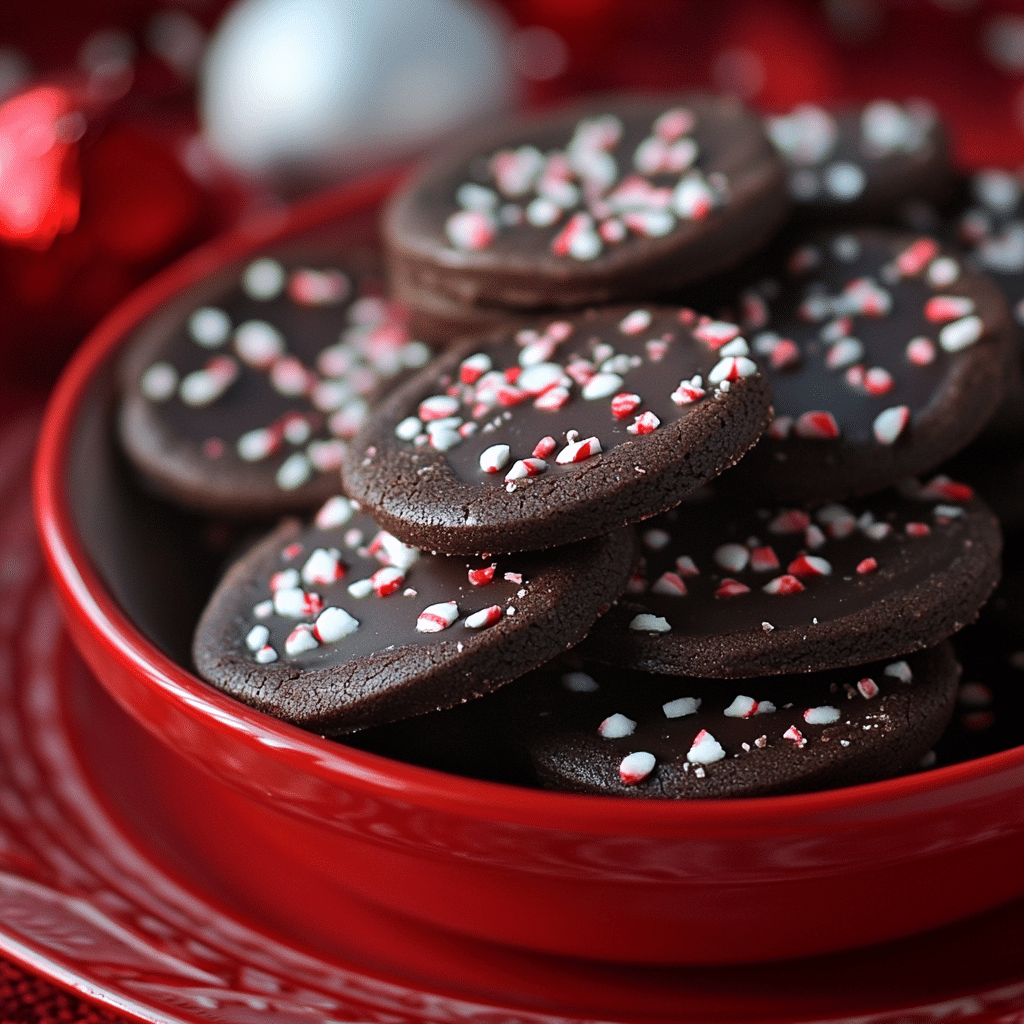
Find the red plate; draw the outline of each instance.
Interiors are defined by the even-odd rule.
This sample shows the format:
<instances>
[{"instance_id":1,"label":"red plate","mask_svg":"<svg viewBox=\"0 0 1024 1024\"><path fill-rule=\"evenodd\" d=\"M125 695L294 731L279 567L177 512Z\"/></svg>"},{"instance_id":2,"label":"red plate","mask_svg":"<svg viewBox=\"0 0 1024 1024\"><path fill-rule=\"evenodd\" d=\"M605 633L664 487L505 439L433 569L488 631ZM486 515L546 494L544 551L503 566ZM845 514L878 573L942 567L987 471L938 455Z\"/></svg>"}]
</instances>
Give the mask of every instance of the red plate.
<instances>
[{"instance_id":1,"label":"red plate","mask_svg":"<svg viewBox=\"0 0 1024 1024\"><path fill-rule=\"evenodd\" d=\"M299 936L275 922L274 906L285 907L305 882L284 871L277 848L261 842L213 782L154 739L114 704L78 659L62 626L33 535L28 473L38 413L0 405L0 537L0 573L4 586L0 629L0 952L76 993L146 1022L300 1024L311 1021L456 1022L581 1022L587 1021L762 1022L830 1021L863 1024L900 1024L951 1019L1010 1024L1024 1008L1024 900L917 938L828 957L733 968L640 968L589 964L494 947L386 915L339 891L322 911L344 919L344 941L317 947L315 921ZM219 820L222 833L215 842L189 823L199 804L203 821Z\"/></svg>"}]
</instances>

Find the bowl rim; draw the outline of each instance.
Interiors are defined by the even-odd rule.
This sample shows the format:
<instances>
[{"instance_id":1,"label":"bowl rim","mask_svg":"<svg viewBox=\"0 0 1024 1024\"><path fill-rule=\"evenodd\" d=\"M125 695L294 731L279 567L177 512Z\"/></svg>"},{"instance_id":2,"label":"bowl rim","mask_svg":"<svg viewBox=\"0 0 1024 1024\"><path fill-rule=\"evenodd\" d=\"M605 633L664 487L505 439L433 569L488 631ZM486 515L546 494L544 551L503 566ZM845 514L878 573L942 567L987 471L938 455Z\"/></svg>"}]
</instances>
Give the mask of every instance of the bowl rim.
<instances>
[{"instance_id":1,"label":"bowl rim","mask_svg":"<svg viewBox=\"0 0 1024 1024\"><path fill-rule=\"evenodd\" d=\"M121 343L161 306L224 265L380 204L409 171L399 168L368 174L292 207L268 213L205 244L162 271L116 307L80 344L51 393L40 432L33 476L33 497L37 528L50 574L66 607L81 620L105 652L158 699L172 702L178 711L291 768L370 794L467 818L555 830L620 835L752 835L764 827L809 831L834 818L879 819L907 813L935 808L939 794L960 790L973 800L980 789L996 795L1024 782L1024 745L960 763L894 779L805 794L704 801L655 801L559 793L467 778L401 762L340 744L265 715L225 695L170 659L142 635L106 587L79 538L67 498L67 457L72 426L95 373L107 363Z\"/></svg>"}]
</instances>

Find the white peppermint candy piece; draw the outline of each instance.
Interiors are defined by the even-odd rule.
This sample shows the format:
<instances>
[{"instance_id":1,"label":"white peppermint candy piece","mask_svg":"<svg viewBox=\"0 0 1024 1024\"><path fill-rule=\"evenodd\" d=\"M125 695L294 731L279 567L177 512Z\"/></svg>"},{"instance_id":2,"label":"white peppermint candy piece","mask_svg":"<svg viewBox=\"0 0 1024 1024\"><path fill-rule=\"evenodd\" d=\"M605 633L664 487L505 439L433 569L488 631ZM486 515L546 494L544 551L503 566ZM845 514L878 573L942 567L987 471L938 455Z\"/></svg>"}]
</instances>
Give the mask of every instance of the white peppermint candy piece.
<instances>
[{"instance_id":1,"label":"white peppermint candy piece","mask_svg":"<svg viewBox=\"0 0 1024 1024\"><path fill-rule=\"evenodd\" d=\"M619 773L621 781L627 785L634 785L640 783L655 769L656 761L654 755L648 752L639 751L627 755L619 765Z\"/></svg>"},{"instance_id":2,"label":"white peppermint candy piece","mask_svg":"<svg viewBox=\"0 0 1024 1024\"><path fill-rule=\"evenodd\" d=\"M598 728L599 734L606 739L616 739L632 735L638 723L621 714L615 713L603 720Z\"/></svg>"},{"instance_id":3,"label":"white peppermint candy piece","mask_svg":"<svg viewBox=\"0 0 1024 1024\"><path fill-rule=\"evenodd\" d=\"M354 632L358 629L359 623L352 615L343 609L336 607L328 607L318 616L314 625L314 634L321 643L335 643Z\"/></svg>"},{"instance_id":4,"label":"white peppermint candy piece","mask_svg":"<svg viewBox=\"0 0 1024 1024\"><path fill-rule=\"evenodd\" d=\"M687 760L692 763L704 765L713 763L726 758L726 752L716 739L706 730L702 729L695 738L687 754Z\"/></svg>"},{"instance_id":5,"label":"white peppermint candy piece","mask_svg":"<svg viewBox=\"0 0 1024 1024\"><path fill-rule=\"evenodd\" d=\"M449 601L428 606L419 615L416 622L416 631L423 633L439 632L451 626L458 617L458 608L455 601Z\"/></svg>"},{"instance_id":6,"label":"white peppermint candy piece","mask_svg":"<svg viewBox=\"0 0 1024 1024\"><path fill-rule=\"evenodd\" d=\"M701 698L681 697L663 704L662 709L666 717L671 719L683 717L696 713L699 709L702 702Z\"/></svg>"}]
</instances>

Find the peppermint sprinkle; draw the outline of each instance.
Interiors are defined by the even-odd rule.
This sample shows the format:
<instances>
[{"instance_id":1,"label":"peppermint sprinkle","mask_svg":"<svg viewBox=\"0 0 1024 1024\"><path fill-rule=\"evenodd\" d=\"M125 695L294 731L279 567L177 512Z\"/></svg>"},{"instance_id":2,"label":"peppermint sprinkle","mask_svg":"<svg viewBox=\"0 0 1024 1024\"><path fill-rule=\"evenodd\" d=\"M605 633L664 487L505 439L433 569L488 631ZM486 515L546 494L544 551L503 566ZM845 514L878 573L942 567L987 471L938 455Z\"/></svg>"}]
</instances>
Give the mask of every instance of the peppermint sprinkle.
<instances>
[{"instance_id":1,"label":"peppermint sprinkle","mask_svg":"<svg viewBox=\"0 0 1024 1024\"><path fill-rule=\"evenodd\" d=\"M840 435L840 429L833 415L825 411L812 411L801 414L793 423L793 432L799 437L807 439L828 440L837 439Z\"/></svg>"},{"instance_id":2,"label":"peppermint sprinkle","mask_svg":"<svg viewBox=\"0 0 1024 1024\"><path fill-rule=\"evenodd\" d=\"M930 364L935 360L936 350L934 343L926 337L920 336L913 339L907 344L906 357L911 364L918 366L925 366Z\"/></svg>"},{"instance_id":3,"label":"peppermint sprinkle","mask_svg":"<svg viewBox=\"0 0 1024 1024\"><path fill-rule=\"evenodd\" d=\"M899 437L909 422L910 414L909 408L903 404L885 410L876 417L873 423L873 433L879 444L892 445Z\"/></svg>"},{"instance_id":4,"label":"peppermint sprinkle","mask_svg":"<svg viewBox=\"0 0 1024 1024\"><path fill-rule=\"evenodd\" d=\"M628 335L636 335L647 329L650 325L652 318L650 311L639 309L632 312L622 319L619 325L621 332Z\"/></svg>"},{"instance_id":5,"label":"peppermint sprinkle","mask_svg":"<svg viewBox=\"0 0 1024 1024\"><path fill-rule=\"evenodd\" d=\"M790 726L783 734L783 738L792 742L799 748L803 748L807 742L800 731L796 726Z\"/></svg>"},{"instance_id":6,"label":"peppermint sprinkle","mask_svg":"<svg viewBox=\"0 0 1024 1024\"><path fill-rule=\"evenodd\" d=\"M706 730L702 729L696 736L687 754L687 762L703 765L710 764L725 758L726 752L719 742Z\"/></svg>"},{"instance_id":7,"label":"peppermint sprinkle","mask_svg":"<svg viewBox=\"0 0 1024 1024\"><path fill-rule=\"evenodd\" d=\"M510 447L506 444L497 444L486 449L480 456L479 463L482 470L490 474L498 473L507 463L510 457Z\"/></svg>"},{"instance_id":8,"label":"peppermint sprinkle","mask_svg":"<svg viewBox=\"0 0 1024 1024\"><path fill-rule=\"evenodd\" d=\"M246 646L254 653L260 650L268 641L270 634L269 629L264 625L258 624L250 630L246 637Z\"/></svg>"},{"instance_id":9,"label":"peppermint sprinkle","mask_svg":"<svg viewBox=\"0 0 1024 1024\"><path fill-rule=\"evenodd\" d=\"M189 406L198 407L210 405L224 394L238 376L239 368L234 359L223 355L210 360L205 368L189 374L181 382L178 389L180 400Z\"/></svg>"},{"instance_id":10,"label":"peppermint sprinkle","mask_svg":"<svg viewBox=\"0 0 1024 1024\"><path fill-rule=\"evenodd\" d=\"M688 716L697 712L702 702L700 698L682 697L666 703L661 706L666 718L673 719Z\"/></svg>"},{"instance_id":11,"label":"peppermint sprinkle","mask_svg":"<svg viewBox=\"0 0 1024 1024\"><path fill-rule=\"evenodd\" d=\"M631 620L629 627L632 631L659 633L671 631L671 626L665 618L648 613L640 613Z\"/></svg>"},{"instance_id":12,"label":"peppermint sprinkle","mask_svg":"<svg viewBox=\"0 0 1024 1024\"><path fill-rule=\"evenodd\" d=\"M494 605L475 612L467 616L464 623L465 627L475 629L485 628L494 625L500 620L502 613L500 606Z\"/></svg>"},{"instance_id":13,"label":"peppermint sprinkle","mask_svg":"<svg viewBox=\"0 0 1024 1024\"><path fill-rule=\"evenodd\" d=\"M598 728L599 734L606 739L617 739L632 735L636 727L636 722L621 714L615 713L603 720Z\"/></svg>"},{"instance_id":14,"label":"peppermint sprinkle","mask_svg":"<svg viewBox=\"0 0 1024 1024\"><path fill-rule=\"evenodd\" d=\"M741 572L747 565L750 558L750 553L746 546L738 543L726 543L717 548L713 554L714 561L722 568L731 572Z\"/></svg>"},{"instance_id":15,"label":"peppermint sprinkle","mask_svg":"<svg viewBox=\"0 0 1024 1024\"><path fill-rule=\"evenodd\" d=\"M947 324L939 331L939 343L944 350L951 353L959 352L978 341L982 334L984 329L983 321L976 315L970 315Z\"/></svg>"},{"instance_id":16,"label":"peppermint sprinkle","mask_svg":"<svg viewBox=\"0 0 1024 1024\"><path fill-rule=\"evenodd\" d=\"M314 635L312 626L303 623L296 626L286 639L285 644L286 653L290 656L295 656L318 647L319 643Z\"/></svg>"},{"instance_id":17,"label":"peppermint sprinkle","mask_svg":"<svg viewBox=\"0 0 1024 1024\"><path fill-rule=\"evenodd\" d=\"M542 473L548 468L547 463L542 459L530 458L516 461L503 479L507 482L511 482L517 480L536 476Z\"/></svg>"},{"instance_id":18,"label":"peppermint sprinkle","mask_svg":"<svg viewBox=\"0 0 1024 1024\"><path fill-rule=\"evenodd\" d=\"M901 683L908 684L912 682L913 674L909 664L904 659L887 665L884 670L885 675L898 679Z\"/></svg>"},{"instance_id":19,"label":"peppermint sprinkle","mask_svg":"<svg viewBox=\"0 0 1024 1024\"><path fill-rule=\"evenodd\" d=\"M428 606L419 614L416 624L416 631L423 633L439 632L451 626L458 616L458 609L455 601L449 601Z\"/></svg>"},{"instance_id":20,"label":"peppermint sprinkle","mask_svg":"<svg viewBox=\"0 0 1024 1024\"><path fill-rule=\"evenodd\" d=\"M723 714L728 717L739 718L748 718L753 716L758 713L759 707L759 702L748 696L738 695L727 708L724 709Z\"/></svg>"},{"instance_id":21,"label":"peppermint sprinkle","mask_svg":"<svg viewBox=\"0 0 1024 1024\"><path fill-rule=\"evenodd\" d=\"M582 693L596 692L599 688L599 684L589 675L583 672L569 672L562 676L561 680L563 687L571 692Z\"/></svg>"},{"instance_id":22,"label":"peppermint sprinkle","mask_svg":"<svg viewBox=\"0 0 1024 1024\"><path fill-rule=\"evenodd\" d=\"M839 709L829 706L819 706L821 707L809 708L803 712L803 718L806 723L813 725L825 725L833 723L838 720L841 716Z\"/></svg>"},{"instance_id":23,"label":"peppermint sprinkle","mask_svg":"<svg viewBox=\"0 0 1024 1024\"><path fill-rule=\"evenodd\" d=\"M654 769L656 762L654 755L648 752L635 752L626 756L619 765L619 773L621 781L627 785L635 785L644 780Z\"/></svg>"},{"instance_id":24,"label":"peppermint sprinkle","mask_svg":"<svg viewBox=\"0 0 1024 1024\"><path fill-rule=\"evenodd\" d=\"M870 678L865 677L857 683L857 689L864 698L869 699L874 698L879 693L879 689L876 683Z\"/></svg>"},{"instance_id":25,"label":"peppermint sprinkle","mask_svg":"<svg viewBox=\"0 0 1024 1024\"><path fill-rule=\"evenodd\" d=\"M141 377L140 384L143 395L152 402L163 402L170 398L178 388L179 380L177 372L168 362L157 362L150 366Z\"/></svg>"},{"instance_id":26,"label":"peppermint sprinkle","mask_svg":"<svg viewBox=\"0 0 1024 1024\"><path fill-rule=\"evenodd\" d=\"M644 435L652 433L660 426L660 419L652 412L648 410L636 417L634 423L627 426L626 429L628 433L636 435Z\"/></svg>"},{"instance_id":27,"label":"peppermint sprinkle","mask_svg":"<svg viewBox=\"0 0 1024 1024\"><path fill-rule=\"evenodd\" d=\"M357 630L360 622L343 609L331 606L327 608L317 617L313 631L317 639L323 643L334 643L349 635Z\"/></svg>"},{"instance_id":28,"label":"peppermint sprinkle","mask_svg":"<svg viewBox=\"0 0 1024 1024\"><path fill-rule=\"evenodd\" d=\"M591 437L583 440L571 442L558 453L555 460L558 465L565 465L580 462L600 453L602 449L600 442L597 437Z\"/></svg>"}]
</instances>

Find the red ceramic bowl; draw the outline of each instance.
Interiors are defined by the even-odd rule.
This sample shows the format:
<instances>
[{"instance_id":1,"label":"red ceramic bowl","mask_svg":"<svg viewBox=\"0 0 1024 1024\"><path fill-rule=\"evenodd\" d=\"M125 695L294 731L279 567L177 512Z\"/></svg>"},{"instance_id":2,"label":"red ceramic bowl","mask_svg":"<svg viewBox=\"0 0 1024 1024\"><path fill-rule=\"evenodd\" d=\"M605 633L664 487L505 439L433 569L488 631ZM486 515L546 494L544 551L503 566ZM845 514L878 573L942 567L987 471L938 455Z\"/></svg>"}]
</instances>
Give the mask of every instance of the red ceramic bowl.
<instances>
[{"instance_id":1,"label":"red ceramic bowl","mask_svg":"<svg viewBox=\"0 0 1024 1024\"><path fill-rule=\"evenodd\" d=\"M183 553L199 524L168 527L165 512L134 488L110 442L110 387L115 359L128 337L175 312L182 294L269 247L297 244L310 235L339 232L371 215L393 181L384 178L358 184L289 215L274 227L222 239L180 263L121 306L83 345L53 395L39 447L35 492L40 533L72 636L102 684L130 714L181 756L205 769L209 791L183 795L208 856L239 865L254 910L324 946L345 922L331 919L332 894L346 889L399 913L495 942L571 956L644 963L727 963L800 956L878 942L958 919L1024 893L1024 747L910 777L830 792L729 802L666 803L552 794L445 775L348 748L259 714L206 685L187 670L188 635L204 591ZM245 852L254 843L272 851L289 876L261 883L245 873ZM231 830L221 827L225 801L232 805Z\"/></svg>"}]
</instances>

